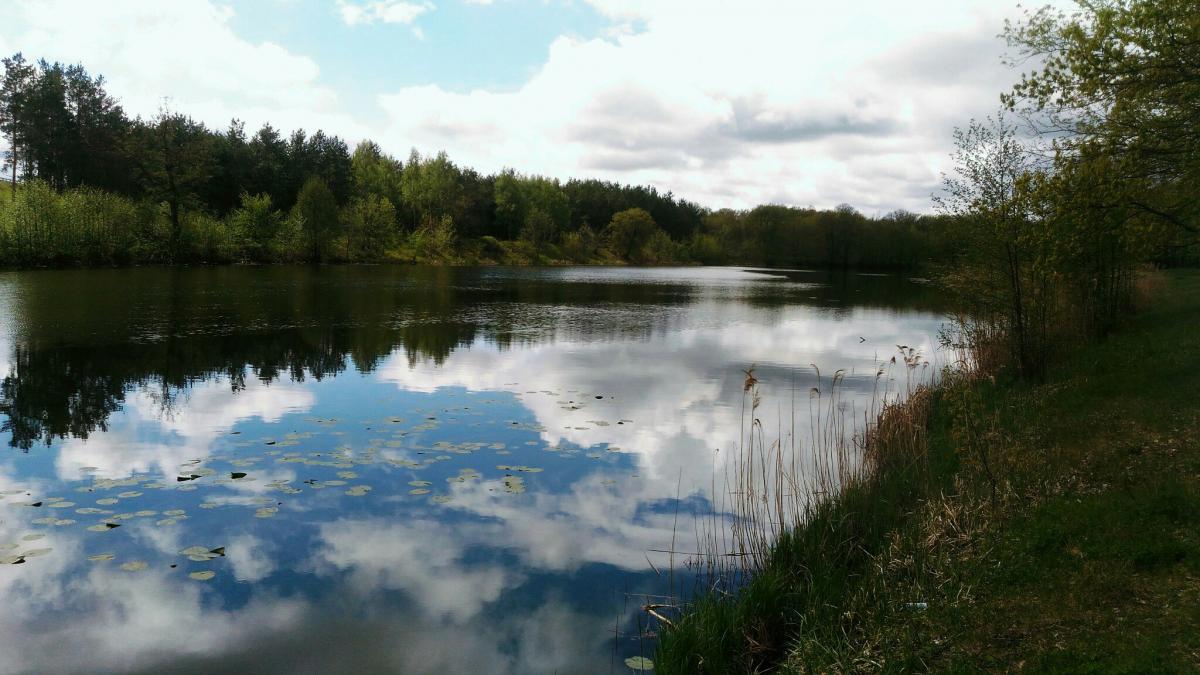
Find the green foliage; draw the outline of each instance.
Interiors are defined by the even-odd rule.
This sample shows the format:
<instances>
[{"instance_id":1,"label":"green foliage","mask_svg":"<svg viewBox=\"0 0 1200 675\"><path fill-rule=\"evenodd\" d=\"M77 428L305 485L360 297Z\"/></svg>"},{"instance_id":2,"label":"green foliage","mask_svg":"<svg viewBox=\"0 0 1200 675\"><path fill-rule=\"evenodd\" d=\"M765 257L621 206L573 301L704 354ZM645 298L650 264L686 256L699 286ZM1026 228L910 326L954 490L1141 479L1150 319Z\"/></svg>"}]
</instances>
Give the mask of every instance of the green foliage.
<instances>
[{"instance_id":1,"label":"green foliage","mask_svg":"<svg viewBox=\"0 0 1200 675\"><path fill-rule=\"evenodd\" d=\"M1109 184L1110 191L1092 198L1127 207L1148 218L1194 234L1200 231L1200 202L1194 189L1200 179L1200 111L1194 103L1200 99L1200 65L1195 58L1196 43L1200 40L1200 15L1193 0L1091 0L1080 3L1080 11L1069 15L1047 7L1028 13L1023 21L1006 25L1006 37L1020 59L1041 61L1041 68L1025 75L1004 99L1007 105L1034 121L1040 131L1052 132L1060 165L1102 154L1109 156L1122 180Z\"/></svg>"},{"instance_id":2,"label":"green foliage","mask_svg":"<svg viewBox=\"0 0 1200 675\"><path fill-rule=\"evenodd\" d=\"M587 262L594 258L597 254L599 242L597 236L589 226L585 225L577 231L568 233L563 237L562 250L567 257L576 262Z\"/></svg>"},{"instance_id":3,"label":"green foliage","mask_svg":"<svg viewBox=\"0 0 1200 675\"><path fill-rule=\"evenodd\" d=\"M339 214L335 198L322 179L313 176L306 181L297 198L293 213L303 233L311 261L320 262L327 255L329 245L340 229Z\"/></svg>"},{"instance_id":4,"label":"green foliage","mask_svg":"<svg viewBox=\"0 0 1200 675\"><path fill-rule=\"evenodd\" d=\"M397 234L396 211L390 200L382 196L357 197L349 204L344 215L349 257L360 260L380 259L395 243Z\"/></svg>"},{"instance_id":5,"label":"green foliage","mask_svg":"<svg viewBox=\"0 0 1200 675\"><path fill-rule=\"evenodd\" d=\"M447 261L453 259L456 249L457 235L452 219L448 216L443 216L438 219L429 219L410 234L409 243L418 256L425 260L434 261Z\"/></svg>"},{"instance_id":6,"label":"green foliage","mask_svg":"<svg viewBox=\"0 0 1200 675\"><path fill-rule=\"evenodd\" d=\"M645 258L645 248L658 229L652 217L646 210L639 208L630 208L615 214L606 229L606 238L610 247L621 257L628 260L639 262Z\"/></svg>"},{"instance_id":7,"label":"green foliage","mask_svg":"<svg viewBox=\"0 0 1200 675\"><path fill-rule=\"evenodd\" d=\"M246 255L252 260L264 262L279 259L284 218L281 212L273 208L270 196L266 194L251 195L243 192L240 201L240 207L231 213L229 218L231 226L242 238L245 243Z\"/></svg>"},{"instance_id":8,"label":"green foliage","mask_svg":"<svg viewBox=\"0 0 1200 675\"><path fill-rule=\"evenodd\" d=\"M556 224L550 215L540 207L533 207L528 212L520 232L520 239L528 242L537 248L552 242L557 232Z\"/></svg>"},{"instance_id":9,"label":"green foliage","mask_svg":"<svg viewBox=\"0 0 1200 675\"><path fill-rule=\"evenodd\" d=\"M42 181L31 181L20 186L13 199L0 200L0 262L10 265L37 266L70 264L107 265L128 263L139 232L147 228L147 213L128 200L99 190L87 188L59 193Z\"/></svg>"},{"instance_id":10,"label":"green foliage","mask_svg":"<svg viewBox=\"0 0 1200 675\"><path fill-rule=\"evenodd\" d=\"M138 126L134 136L137 160L135 166L139 181L145 193L153 199L167 204L171 226L170 250L172 258L179 256L183 226L182 221L184 209L199 205L198 190L209 179L212 169L212 142L203 126L188 117L163 110L151 123Z\"/></svg>"}]
</instances>

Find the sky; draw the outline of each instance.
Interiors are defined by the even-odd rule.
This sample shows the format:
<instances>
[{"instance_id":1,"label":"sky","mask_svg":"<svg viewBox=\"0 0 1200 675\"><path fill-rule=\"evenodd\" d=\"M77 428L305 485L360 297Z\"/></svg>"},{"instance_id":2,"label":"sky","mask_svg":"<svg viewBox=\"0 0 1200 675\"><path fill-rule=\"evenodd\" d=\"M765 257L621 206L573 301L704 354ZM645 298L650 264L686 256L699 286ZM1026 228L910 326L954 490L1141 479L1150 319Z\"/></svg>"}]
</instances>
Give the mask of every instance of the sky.
<instances>
[{"instance_id":1,"label":"sky","mask_svg":"<svg viewBox=\"0 0 1200 675\"><path fill-rule=\"evenodd\" d=\"M713 208L747 208L763 202L825 208L847 203L872 216L900 208L927 213L950 159L953 128L994 112L1018 74L1001 61L1007 49L999 36L1005 19L1021 16L1015 0L823 0L148 0L0 0L0 53L83 64L108 79L108 87L131 115L152 116L164 103L219 129L238 117L252 130L268 121L280 129L326 130L354 143L369 137L396 156L445 150L455 162L489 173L505 168L559 178L590 177L654 186Z\"/></svg>"}]
</instances>

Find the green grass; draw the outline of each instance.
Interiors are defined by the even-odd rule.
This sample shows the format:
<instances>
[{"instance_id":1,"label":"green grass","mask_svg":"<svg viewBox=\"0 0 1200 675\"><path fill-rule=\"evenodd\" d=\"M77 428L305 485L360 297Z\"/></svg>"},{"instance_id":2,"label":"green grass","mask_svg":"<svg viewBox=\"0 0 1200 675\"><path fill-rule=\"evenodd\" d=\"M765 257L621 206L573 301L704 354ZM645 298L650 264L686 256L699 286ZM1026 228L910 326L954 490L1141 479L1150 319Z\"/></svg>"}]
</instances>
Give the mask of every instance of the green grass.
<instances>
[{"instance_id":1,"label":"green grass","mask_svg":"<svg viewBox=\"0 0 1200 675\"><path fill-rule=\"evenodd\" d=\"M977 380L940 391L929 422L927 461L887 471L822 508L807 525L779 542L766 569L737 595L704 595L661 637L658 672L1004 671L1110 673L1200 671L1200 336L1200 272L1171 272L1150 305L1105 342L1080 346L1061 360L1042 385ZM976 451L963 445L967 418L1000 481L994 497Z\"/></svg>"}]
</instances>

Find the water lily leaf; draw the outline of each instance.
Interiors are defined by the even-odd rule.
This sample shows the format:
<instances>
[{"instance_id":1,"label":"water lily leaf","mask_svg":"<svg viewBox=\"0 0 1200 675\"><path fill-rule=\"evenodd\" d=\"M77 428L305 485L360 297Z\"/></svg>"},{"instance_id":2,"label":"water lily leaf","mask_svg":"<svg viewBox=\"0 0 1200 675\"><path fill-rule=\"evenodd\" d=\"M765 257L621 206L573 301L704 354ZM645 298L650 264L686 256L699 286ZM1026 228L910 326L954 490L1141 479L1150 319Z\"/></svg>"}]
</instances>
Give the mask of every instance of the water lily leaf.
<instances>
[{"instance_id":1,"label":"water lily leaf","mask_svg":"<svg viewBox=\"0 0 1200 675\"><path fill-rule=\"evenodd\" d=\"M144 561L132 561L123 564L120 566L122 570L129 571L139 571L144 570L148 567L148 563Z\"/></svg>"},{"instance_id":2,"label":"water lily leaf","mask_svg":"<svg viewBox=\"0 0 1200 675\"><path fill-rule=\"evenodd\" d=\"M90 555L87 559L94 562L101 562L110 561L116 558L115 554L111 553L99 553L101 554Z\"/></svg>"},{"instance_id":3,"label":"water lily leaf","mask_svg":"<svg viewBox=\"0 0 1200 675\"><path fill-rule=\"evenodd\" d=\"M143 492L133 491L123 492L118 494L118 498L133 498L137 497L142 496Z\"/></svg>"},{"instance_id":4,"label":"water lily leaf","mask_svg":"<svg viewBox=\"0 0 1200 675\"><path fill-rule=\"evenodd\" d=\"M208 570L189 573L189 577L194 580L201 581L208 581L215 577L215 572Z\"/></svg>"},{"instance_id":5,"label":"water lily leaf","mask_svg":"<svg viewBox=\"0 0 1200 675\"><path fill-rule=\"evenodd\" d=\"M524 479L518 476L507 476L502 479L505 491L511 494L520 494L525 492Z\"/></svg>"},{"instance_id":6,"label":"water lily leaf","mask_svg":"<svg viewBox=\"0 0 1200 675\"><path fill-rule=\"evenodd\" d=\"M86 529L90 531L103 532L120 527L120 524L106 522L87 527Z\"/></svg>"},{"instance_id":7,"label":"water lily leaf","mask_svg":"<svg viewBox=\"0 0 1200 675\"><path fill-rule=\"evenodd\" d=\"M640 656L636 656L625 659L626 666L635 671L651 671L654 667L653 661L647 658Z\"/></svg>"},{"instance_id":8,"label":"water lily leaf","mask_svg":"<svg viewBox=\"0 0 1200 675\"><path fill-rule=\"evenodd\" d=\"M416 488L409 491L409 494L414 495L420 495L429 494L431 491L425 488Z\"/></svg>"},{"instance_id":9,"label":"water lily leaf","mask_svg":"<svg viewBox=\"0 0 1200 675\"><path fill-rule=\"evenodd\" d=\"M96 503L102 505L110 505L117 504L119 500L115 498L103 498L96 500Z\"/></svg>"},{"instance_id":10,"label":"water lily leaf","mask_svg":"<svg viewBox=\"0 0 1200 675\"><path fill-rule=\"evenodd\" d=\"M75 506L75 502L63 501L56 501L53 503L48 504L48 508L67 508Z\"/></svg>"}]
</instances>

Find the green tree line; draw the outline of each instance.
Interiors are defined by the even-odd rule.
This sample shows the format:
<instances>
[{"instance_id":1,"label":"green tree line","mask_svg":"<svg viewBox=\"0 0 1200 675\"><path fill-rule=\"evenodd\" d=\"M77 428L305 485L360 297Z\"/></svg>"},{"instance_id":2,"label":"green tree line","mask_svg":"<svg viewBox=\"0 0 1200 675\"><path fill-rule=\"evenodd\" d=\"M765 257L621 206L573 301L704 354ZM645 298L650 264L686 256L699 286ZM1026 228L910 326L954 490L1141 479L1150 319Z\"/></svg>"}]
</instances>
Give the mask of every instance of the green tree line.
<instances>
[{"instance_id":1,"label":"green tree line","mask_svg":"<svg viewBox=\"0 0 1200 675\"><path fill-rule=\"evenodd\" d=\"M712 211L654 188L587 179L563 181L506 170L490 176L456 164L447 155L394 157L369 140L351 150L343 139L320 131L284 133L267 124L252 134L236 119L224 130L212 130L182 113L164 109L150 119L130 118L105 88L105 81L78 65L28 61L20 53L6 59L0 90L0 131L9 143L4 166L14 189L0 205L0 264L11 266L64 266L186 262L358 261L495 262L599 262L740 264L842 268L915 269L946 257L954 249L949 218L899 212L871 219L846 206L829 211L769 205L745 211Z\"/></svg>"}]
</instances>

